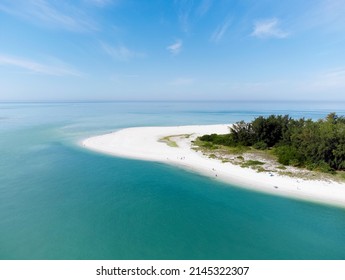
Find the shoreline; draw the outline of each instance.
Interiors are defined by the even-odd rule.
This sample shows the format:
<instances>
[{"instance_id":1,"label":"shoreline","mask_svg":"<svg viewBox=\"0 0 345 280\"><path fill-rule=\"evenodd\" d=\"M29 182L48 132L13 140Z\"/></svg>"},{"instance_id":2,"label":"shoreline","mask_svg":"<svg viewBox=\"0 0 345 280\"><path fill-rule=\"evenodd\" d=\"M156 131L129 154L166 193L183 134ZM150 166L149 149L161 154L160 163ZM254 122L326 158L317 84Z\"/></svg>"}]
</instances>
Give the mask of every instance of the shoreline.
<instances>
[{"instance_id":1,"label":"shoreline","mask_svg":"<svg viewBox=\"0 0 345 280\"><path fill-rule=\"evenodd\" d=\"M221 134L229 133L229 128L230 124L221 124L219 125L200 125L165 127L138 127L122 129L112 133L88 138L82 141L82 145L91 150L119 157L150 161L160 162L180 167L226 183L250 190L281 196L335 206L345 208L345 184L333 181L317 180L308 180L275 174L273 176L268 172L257 173L254 169L244 168L227 162L223 163L217 159L212 159L199 152L192 149L192 141L201 135L214 133ZM177 144L177 147L170 146L161 139L168 136Z\"/></svg>"}]
</instances>

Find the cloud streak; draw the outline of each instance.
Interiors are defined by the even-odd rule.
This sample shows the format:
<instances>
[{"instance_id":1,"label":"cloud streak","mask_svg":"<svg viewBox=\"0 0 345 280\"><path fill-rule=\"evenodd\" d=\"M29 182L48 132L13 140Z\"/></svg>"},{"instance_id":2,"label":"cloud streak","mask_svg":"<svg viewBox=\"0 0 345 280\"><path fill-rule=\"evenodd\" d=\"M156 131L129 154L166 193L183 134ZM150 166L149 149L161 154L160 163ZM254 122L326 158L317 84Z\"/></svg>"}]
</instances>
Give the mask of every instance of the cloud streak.
<instances>
[{"instance_id":1,"label":"cloud streak","mask_svg":"<svg viewBox=\"0 0 345 280\"><path fill-rule=\"evenodd\" d=\"M172 44L167 47L167 50L174 55L176 55L180 53L182 49L183 44L182 40L179 39L175 41L176 42Z\"/></svg>"},{"instance_id":2,"label":"cloud streak","mask_svg":"<svg viewBox=\"0 0 345 280\"><path fill-rule=\"evenodd\" d=\"M99 7L104 7L113 3L113 1L111 0L84 0L88 3Z\"/></svg>"},{"instance_id":3,"label":"cloud streak","mask_svg":"<svg viewBox=\"0 0 345 280\"><path fill-rule=\"evenodd\" d=\"M38 23L72 31L82 32L83 31L96 30L97 28L94 22L77 8L68 4L65 2L57 2L53 1L49 2L45 0L11 0L13 1L5 0L0 5L0 11L31 22Z\"/></svg>"},{"instance_id":4,"label":"cloud streak","mask_svg":"<svg viewBox=\"0 0 345 280\"><path fill-rule=\"evenodd\" d=\"M5 55L0 54L0 65L10 66L28 70L29 72L41 74L55 76L76 76L80 77L82 74L70 66L56 59L53 59L58 63L52 64L45 64L31 60L23 58L21 58Z\"/></svg>"},{"instance_id":5,"label":"cloud streak","mask_svg":"<svg viewBox=\"0 0 345 280\"><path fill-rule=\"evenodd\" d=\"M223 37L227 31L230 25L231 21L230 19L226 19L223 24L219 25L214 32L211 37L211 41L215 42L219 42Z\"/></svg>"},{"instance_id":6,"label":"cloud streak","mask_svg":"<svg viewBox=\"0 0 345 280\"><path fill-rule=\"evenodd\" d=\"M213 3L212 0L203 0L197 9L197 12L198 16L202 17L203 16L208 12L211 7Z\"/></svg>"},{"instance_id":7,"label":"cloud streak","mask_svg":"<svg viewBox=\"0 0 345 280\"><path fill-rule=\"evenodd\" d=\"M145 57L145 54L143 53L133 51L129 49L125 46L123 45L119 45L114 47L102 42L101 45L102 49L110 56L114 59L116 60L123 61L129 61L130 59L137 58L141 58Z\"/></svg>"},{"instance_id":8,"label":"cloud streak","mask_svg":"<svg viewBox=\"0 0 345 280\"><path fill-rule=\"evenodd\" d=\"M187 0L175 0L175 4L177 4L178 10L177 14L179 22L180 25L183 32L188 33L188 32L190 28L190 19L193 8L193 1Z\"/></svg>"},{"instance_id":9,"label":"cloud streak","mask_svg":"<svg viewBox=\"0 0 345 280\"><path fill-rule=\"evenodd\" d=\"M251 34L252 36L260 38L281 38L279 39L285 38L289 35L288 33L284 31L279 28L279 22L277 18L270 18L272 19L267 19L255 22L254 24L253 31Z\"/></svg>"},{"instance_id":10,"label":"cloud streak","mask_svg":"<svg viewBox=\"0 0 345 280\"><path fill-rule=\"evenodd\" d=\"M309 12L308 18L303 18L303 21L306 21L309 27L319 28L321 27L331 31L335 31L344 30L345 26L345 19L344 15L345 11L345 2L342 0L321 0L316 3L315 8Z\"/></svg>"},{"instance_id":11,"label":"cloud streak","mask_svg":"<svg viewBox=\"0 0 345 280\"><path fill-rule=\"evenodd\" d=\"M174 2L177 10L177 14L179 25L183 32L188 33L196 22L198 21L207 14L213 5L214 1L215 0L204 0L200 1L188 0L175 0Z\"/></svg>"}]
</instances>

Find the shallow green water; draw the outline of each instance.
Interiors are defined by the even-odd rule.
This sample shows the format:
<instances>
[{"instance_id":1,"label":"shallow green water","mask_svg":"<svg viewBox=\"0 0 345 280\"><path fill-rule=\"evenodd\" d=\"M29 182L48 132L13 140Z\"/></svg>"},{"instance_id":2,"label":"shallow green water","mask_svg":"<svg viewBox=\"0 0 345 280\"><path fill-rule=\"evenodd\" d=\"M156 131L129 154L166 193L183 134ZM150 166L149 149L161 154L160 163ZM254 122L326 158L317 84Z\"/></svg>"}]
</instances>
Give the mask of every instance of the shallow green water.
<instances>
[{"instance_id":1,"label":"shallow green water","mask_svg":"<svg viewBox=\"0 0 345 280\"><path fill-rule=\"evenodd\" d=\"M121 127L143 125L169 125L195 123L222 123L251 118L259 114L272 113L271 106L265 104L255 110L247 104L243 104L244 110L227 109L226 104L216 103L211 106L203 104L153 103L67 104L0 104L0 259L345 259L345 210L341 209L256 193L231 186L177 168L156 163L115 158L87 151L78 146L78 142L85 137L114 130ZM303 108L283 105L273 112L291 112L297 116L302 115L317 118L338 105L315 105L313 110L304 108L312 105L308 104Z\"/></svg>"}]
</instances>

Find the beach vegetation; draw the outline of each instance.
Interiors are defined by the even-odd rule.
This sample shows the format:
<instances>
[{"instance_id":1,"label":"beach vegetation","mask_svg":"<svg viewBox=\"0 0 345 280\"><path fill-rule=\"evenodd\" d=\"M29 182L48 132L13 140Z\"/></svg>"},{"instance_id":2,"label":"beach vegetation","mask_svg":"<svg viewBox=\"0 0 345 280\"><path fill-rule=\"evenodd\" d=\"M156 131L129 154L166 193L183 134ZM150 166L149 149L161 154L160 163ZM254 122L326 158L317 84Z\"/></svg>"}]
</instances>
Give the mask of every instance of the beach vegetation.
<instances>
[{"instance_id":1,"label":"beach vegetation","mask_svg":"<svg viewBox=\"0 0 345 280\"><path fill-rule=\"evenodd\" d=\"M238 154L242 155L244 153L249 151L250 149L251 148L244 146L240 145L238 146L234 146L232 147L226 146L225 150L229 153L234 154Z\"/></svg>"},{"instance_id":2,"label":"beach vegetation","mask_svg":"<svg viewBox=\"0 0 345 280\"><path fill-rule=\"evenodd\" d=\"M177 148L178 147L178 143L177 145L176 141L172 140L171 138L175 136L167 136L165 137L164 137L158 140L161 142L166 143L169 147L173 147Z\"/></svg>"},{"instance_id":3,"label":"beach vegetation","mask_svg":"<svg viewBox=\"0 0 345 280\"><path fill-rule=\"evenodd\" d=\"M159 143L160 142L166 143L169 147L172 147L177 148L178 146L177 142L175 141L177 137L178 138L187 138L187 139L192 135L190 134L182 134L178 135L171 135L163 137L164 138L159 139ZM204 143L204 144L209 146L213 146L213 144L211 143Z\"/></svg>"},{"instance_id":4,"label":"beach vegetation","mask_svg":"<svg viewBox=\"0 0 345 280\"><path fill-rule=\"evenodd\" d=\"M277 168L281 170L286 170L287 168L283 165L277 166Z\"/></svg>"},{"instance_id":5,"label":"beach vegetation","mask_svg":"<svg viewBox=\"0 0 345 280\"><path fill-rule=\"evenodd\" d=\"M264 141L260 141L256 143L253 145L253 148L260 150L265 150L269 147L267 145Z\"/></svg>"},{"instance_id":6,"label":"beach vegetation","mask_svg":"<svg viewBox=\"0 0 345 280\"><path fill-rule=\"evenodd\" d=\"M251 122L240 121L234 124L230 129L229 134L220 135L216 134L204 135L199 138L205 145L220 145L232 148L243 148L265 151L275 156L280 164L306 168L310 170L318 171L328 173L335 173L335 171L345 171L345 116L339 116L335 113L331 113L324 118L316 121L304 118L294 119L286 115L271 115L267 117L260 116L256 118Z\"/></svg>"},{"instance_id":7,"label":"beach vegetation","mask_svg":"<svg viewBox=\"0 0 345 280\"><path fill-rule=\"evenodd\" d=\"M256 170L258 173L265 172L270 172L270 170L268 170L261 166L258 166Z\"/></svg>"},{"instance_id":8,"label":"beach vegetation","mask_svg":"<svg viewBox=\"0 0 345 280\"><path fill-rule=\"evenodd\" d=\"M265 163L257 160L249 160L245 162L247 163L245 164L250 165L262 165Z\"/></svg>"},{"instance_id":9,"label":"beach vegetation","mask_svg":"<svg viewBox=\"0 0 345 280\"><path fill-rule=\"evenodd\" d=\"M337 173L338 177L342 180L345 180L345 172L343 171Z\"/></svg>"},{"instance_id":10,"label":"beach vegetation","mask_svg":"<svg viewBox=\"0 0 345 280\"><path fill-rule=\"evenodd\" d=\"M241 167L249 167L253 166L264 165L264 162L263 162L256 160L248 160L241 164Z\"/></svg>"}]
</instances>

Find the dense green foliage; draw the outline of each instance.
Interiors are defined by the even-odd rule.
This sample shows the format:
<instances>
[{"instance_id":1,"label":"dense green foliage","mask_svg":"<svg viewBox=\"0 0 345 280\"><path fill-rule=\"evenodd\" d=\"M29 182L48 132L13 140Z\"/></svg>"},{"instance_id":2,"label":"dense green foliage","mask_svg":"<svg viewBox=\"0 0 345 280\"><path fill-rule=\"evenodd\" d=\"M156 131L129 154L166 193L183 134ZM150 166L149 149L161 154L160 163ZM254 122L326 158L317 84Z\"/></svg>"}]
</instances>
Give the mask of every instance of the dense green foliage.
<instances>
[{"instance_id":1,"label":"dense green foliage","mask_svg":"<svg viewBox=\"0 0 345 280\"><path fill-rule=\"evenodd\" d=\"M287 115L283 116L279 115L272 115L266 118L261 116L249 123L242 121L235 123L230 129L230 134L222 135L213 134L200 137L200 140L220 145L231 146L251 146L254 148L263 150L272 148L278 159L281 164L305 167L314 170L318 170L328 172L335 170L345 170L345 117L331 113L325 119L321 119L317 121L302 118L297 120L291 118Z\"/></svg>"}]
</instances>

